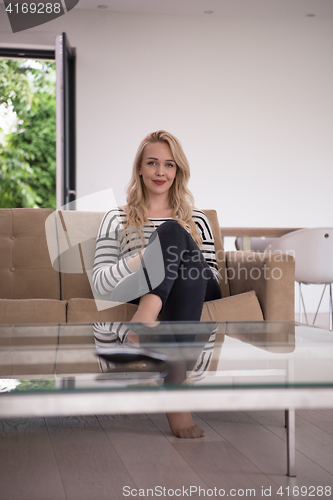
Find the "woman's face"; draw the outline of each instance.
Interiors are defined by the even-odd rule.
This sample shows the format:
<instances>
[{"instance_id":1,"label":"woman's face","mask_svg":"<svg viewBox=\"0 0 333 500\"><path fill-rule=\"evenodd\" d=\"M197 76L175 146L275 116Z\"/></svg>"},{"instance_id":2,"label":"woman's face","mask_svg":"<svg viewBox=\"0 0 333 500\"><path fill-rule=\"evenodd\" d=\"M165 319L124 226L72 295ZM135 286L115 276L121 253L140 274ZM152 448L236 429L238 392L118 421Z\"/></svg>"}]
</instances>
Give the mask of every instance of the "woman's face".
<instances>
[{"instance_id":1,"label":"woman's face","mask_svg":"<svg viewBox=\"0 0 333 500\"><path fill-rule=\"evenodd\" d=\"M165 142L157 142L155 143L148 143L145 147L143 153L143 157L139 173L142 177L145 186L149 195L165 195L169 190L173 183L176 176L177 166L170 149L169 145Z\"/></svg>"}]
</instances>

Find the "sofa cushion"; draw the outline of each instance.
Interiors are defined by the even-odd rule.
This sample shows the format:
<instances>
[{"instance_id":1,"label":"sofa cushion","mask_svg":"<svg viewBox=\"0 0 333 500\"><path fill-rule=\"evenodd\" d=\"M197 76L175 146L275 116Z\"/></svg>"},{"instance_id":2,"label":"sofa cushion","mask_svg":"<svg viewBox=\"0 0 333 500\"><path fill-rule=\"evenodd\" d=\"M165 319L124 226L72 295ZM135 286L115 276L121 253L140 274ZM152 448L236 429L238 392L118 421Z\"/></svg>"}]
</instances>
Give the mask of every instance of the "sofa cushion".
<instances>
[{"instance_id":1,"label":"sofa cushion","mask_svg":"<svg viewBox=\"0 0 333 500\"><path fill-rule=\"evenodd\" d=\"M23 299L19 300L5 299L0 299L0 316L2 324L15 324L50 323L66 323L66 302L64 301L49 299Z\"/></svg>"},{"instance_id":2,"label":"sofa cushion","mask_svg":"<svg viewBox=\"0 0 333 500\"><path fill-rule=\"evenodd\" d=\"M254 291L249 292L216 300L205 302L204 305L201 317L201 321L220 321L224 322L241 321L263 321L263 316L258 299Z\"/></svg>"},{"instance_id":3,"label":"sofa cushion","mask_svg":"<svg viewBox=\"0 0 333 500\"><path fill-rule=\"evenodd\" d=\"M33 375L40 374L54 376L54 374L95 373L100 373L98 360L96 354L92 325L2 325L0 329L0 343L1 347L0 358L0 375L7 377ZM75 348L75 344L81 344L81 348Z\"/></svg>"},{"instance_id":4,"label":"sofa cushion","mask_svg":"<svg viewBox=\"0 0 333 500\"><path fill-rule=\"evenodd\" d=\"M67 322L72 323L106 322L123 321L130 321L137 309L137 305L124 303L107 309L97 310L96 304L94 299L76 298L68 300L67 315Z\"/></svg>"},{"instance_id":5,"label":"sofa cushion","mask_svg":"<svg viewBox=\"0 0 333 500\"><path fill-rule=\"evenodd\" d=\"M261 309L257 298L255 292L251 291L237 296L228 297L221 299L205 302L202 313L201 321L262 321L263 317ZM137 309L136 305L124 303L108 309L98 311L94 299L85 299L75 298L68 301L67 316L67 323L74 323L104 322L123 321L130 321Z\"/></svg>"},{"instance_id":6,"label":"sofa cushion","mask_svg":"<svg viewBox=\"0 0 333 500\"><path fill-rule=\"evenodd\" d=\"M292 255L277 253L268 253L231 251L226 253L230 291L232 296L235 296L250 291L255 291L262 309L265 321L294 321L294 293L295 271L295 261Z\"/></svg>"},{"instance_id":7,"label":"sofa cushion","mask_svg":"<svg viewBox=\"0 0 333 500\"><path fill-rule=\"evenodd\" d=\"M26 349L17 349L13 350L12 348L2 349L0 355L0 375L5 378L10 377L25 379L30 375L43 375L50 379L54 377L55 360L57 353L57 346L47 346L49 347L42 350L36 350L32 356L30 351L28 356Z\"/></svg>"},{"instance_id":8,"label":"sofa cushion","mask_svg":"<svg viewBox=\"0 0 333 500\"><path fill-rule=\"evenodd\" d=\"M52 324L38 324L34 323L24 324L8 324L0 325L0 347L7 346L22 346L26 347L35 346L44 346L48 347L53 345L57 346L61 341L61 330L67 326L63 324L61 325L56 323Z\"/></svg>"},{"instance_id":9,"label":"sofa cushion","mask_svg":"<svg viewBox=\"0 0 333 500\"><path fill-rule=\"evenodd\" d=\"M45 234L45 220L52 213L52 209L37 209L21 208L19 209L0 209L0 253L1 257L0 264L0 298L7 299L60 299L60 281L59 274L52 267L47 246Z\"/></svg>"}]
</instances>

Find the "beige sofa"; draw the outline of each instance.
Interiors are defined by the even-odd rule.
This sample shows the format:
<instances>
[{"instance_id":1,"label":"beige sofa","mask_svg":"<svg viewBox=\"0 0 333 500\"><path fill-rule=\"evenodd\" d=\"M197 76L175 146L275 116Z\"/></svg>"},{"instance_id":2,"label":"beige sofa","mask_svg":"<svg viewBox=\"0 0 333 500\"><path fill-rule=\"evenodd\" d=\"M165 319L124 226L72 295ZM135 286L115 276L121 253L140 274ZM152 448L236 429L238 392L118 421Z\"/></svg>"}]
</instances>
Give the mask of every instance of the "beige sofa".
<instances>
[{"instance_id":1,"label":"beige sofa","mask_svg":"<svg viewBox=\"0 0 333 500\"><path fill-rule=\"evenodd\" d=\"M132 318L137 306L130 304L115 305L105 302L102 297L93 296L90 280L97 231L104 214L95 212L56 212L46 209L0 209L0 320L1 324L66 323L85 323L99 321L128 321ZM227 321L294 320L294 259L290 256L278 254L267 255L250 252L224 252L217 215L214 210L205 210L212 226L221 281L222 299L205 303L201 319Z\"/></svg>"}]
</instances>

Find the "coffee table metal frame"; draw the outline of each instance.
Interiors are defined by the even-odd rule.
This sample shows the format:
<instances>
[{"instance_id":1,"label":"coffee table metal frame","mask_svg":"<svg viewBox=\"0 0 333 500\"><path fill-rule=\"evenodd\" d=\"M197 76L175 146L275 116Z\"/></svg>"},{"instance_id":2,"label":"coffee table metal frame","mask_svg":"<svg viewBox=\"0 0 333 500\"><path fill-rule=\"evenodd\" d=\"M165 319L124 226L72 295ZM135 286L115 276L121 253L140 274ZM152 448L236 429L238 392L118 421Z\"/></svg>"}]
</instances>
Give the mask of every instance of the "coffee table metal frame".
<instances>
[{"instance_id":1,"label":"coffee table metal frame","mask_svg":"<svg viewBox=\"0 0 333 500\"><path fill-rule=\"evenodd\" d=\"M118 414L153 413L181 411L236 411L259 410L286 410L287 444L287 475L296 477L295 428L295 409L306 409L333 408L333 388L305 388L243 389L212 389L202 388L198 389L192 388L167 389L143 388L133 390L97 391L82 390L78 392L40 393L25 394L16 393L1 395L0 418L55 416L88 415L97 414Z\"/></svg>"}]
</instances>

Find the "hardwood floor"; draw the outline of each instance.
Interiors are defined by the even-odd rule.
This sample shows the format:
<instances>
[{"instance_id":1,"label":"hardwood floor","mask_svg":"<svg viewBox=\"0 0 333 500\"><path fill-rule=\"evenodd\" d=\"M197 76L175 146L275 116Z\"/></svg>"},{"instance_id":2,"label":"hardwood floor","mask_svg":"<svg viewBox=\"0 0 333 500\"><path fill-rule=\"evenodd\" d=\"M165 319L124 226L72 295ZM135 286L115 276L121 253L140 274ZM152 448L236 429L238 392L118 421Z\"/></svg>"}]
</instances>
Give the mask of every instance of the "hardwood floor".
<instances>
[{"instance_id":1,"label":"hardwood floor","mask_svg":"<svg viewBox=\"0 0 333 500\"><path fill-rule=\"evenodd\" d=\"M286 477L286 435L283 412L223 412L194 414L194 419L206 432L205 438L196 440L182 440L172 436L165 416L161 414L72 417L64 418L36 418L0 420L0 500L115 500L134 497L135 493L142 498L166 498L176 497L197 499L206 497L219 498L218 491L235 498L265 498L280 499L297 498L297 488L303 487L303 498L333 498L333 410L328 410L314 411L298 411L296 423L297 478ZM152 490L158 486L167 488L164 495L162 490ZM315 489L324 486L324 494L319 490ZM277 494L279 487L284 496Z\"/></svg>"},{"instance_id":2,"label":"hardwood floor","mask_svg":"<svg viewBox=\"0 0 333 500\"><path fill-rule=\"evenodd\" d=\"M319 313L317 316L315 323L315 326L319 328L327 329L328 331L329 327L329 314L327 313ZM315 313L307 313L307 318L310 326L311 324L312 326L315 317ZM302 315L302 323L306 325L306 319L304 313ZM297 312L295 315L295 321L299 323L299 315Z\"/></svg>"}]
</instances>

